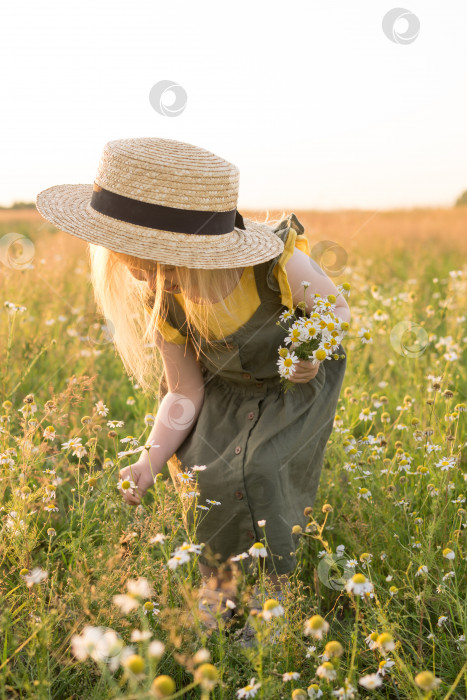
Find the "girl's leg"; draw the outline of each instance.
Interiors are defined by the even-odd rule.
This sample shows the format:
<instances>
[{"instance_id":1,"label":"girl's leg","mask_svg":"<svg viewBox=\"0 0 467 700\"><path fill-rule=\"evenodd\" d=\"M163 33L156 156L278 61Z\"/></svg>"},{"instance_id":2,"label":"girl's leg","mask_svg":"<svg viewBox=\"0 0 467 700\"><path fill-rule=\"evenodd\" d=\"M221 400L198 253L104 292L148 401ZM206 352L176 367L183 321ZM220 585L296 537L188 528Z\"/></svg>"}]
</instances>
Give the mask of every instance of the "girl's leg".
<instances>
[{"instance_id":1,"label":"girl's leg","mask_svg":"<svg viewBox=\"0 0 467 700\"><path fill-rule=\"evenodd\" d=\"M224 570L220 574L219 568L207 566L198 561L200 572L203 577L203 582L205 583L214 577L215 579L216 587L220 587L221 581L231 581L233 576L232 572L228 570Z\"/></svg>"},{"instance_id":2,"label":"girl's leg","mask_svg":"<svg viewBox=\"0 0 467 700\"><path fill-rule=\"evenodd\" d=\"M215 575L216 578L216 585L217 583L217 568L207 566L203 564L198 561L198 565L201 573L205 582Z\"/></svg>"},{"instance_id":3,"label":"girl's leg","mask_svg":"<svg viewBox=\"0 0 467 700\"><path fill-rule=\"evenodd\" d=\"M289 575L290 574L286 573L281 575L273 574L267 574L274 586L275 590L281 590L281 588L289 583Z\"/></svg>"}]
</instances>

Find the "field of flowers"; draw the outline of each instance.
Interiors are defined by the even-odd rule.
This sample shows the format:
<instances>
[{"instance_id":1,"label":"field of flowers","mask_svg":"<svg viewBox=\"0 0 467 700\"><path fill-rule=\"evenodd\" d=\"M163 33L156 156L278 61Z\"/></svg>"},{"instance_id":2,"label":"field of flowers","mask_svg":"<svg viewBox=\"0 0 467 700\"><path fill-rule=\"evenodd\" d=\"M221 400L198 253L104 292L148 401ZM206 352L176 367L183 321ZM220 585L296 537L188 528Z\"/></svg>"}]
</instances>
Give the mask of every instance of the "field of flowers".
<instances>
[{"instance_id":1,"label":"field of flowers","mask_svg":"<svg viewBox=\"0 0 467 700\"><path fill-rule=\"evenodd\" d=\"M297 568L280 603L271 591L262 611L249 615L248 596L254 577L242 577L235 617L211 634L198 620L195 593L201 582L197 561L200 543L183 528L180 503L166 466L138 508L125 504L117 487L119 469L135 460L131 451L146 442L158 405L129 380L94 307L84 243L51 227L34 211L0 212L1 313L0 534L0 698L52 699L157 698L398 698L463 698L467 697L466 588L466 427L467 206L452 209L379 212L296 212L311 243L312 255L335 282L350 282L351 331L343 342L349 362L316 502L300 538ZM247 620L257 631L251 646L240 645L238 633Z\"/></svg>"}]
</instances>

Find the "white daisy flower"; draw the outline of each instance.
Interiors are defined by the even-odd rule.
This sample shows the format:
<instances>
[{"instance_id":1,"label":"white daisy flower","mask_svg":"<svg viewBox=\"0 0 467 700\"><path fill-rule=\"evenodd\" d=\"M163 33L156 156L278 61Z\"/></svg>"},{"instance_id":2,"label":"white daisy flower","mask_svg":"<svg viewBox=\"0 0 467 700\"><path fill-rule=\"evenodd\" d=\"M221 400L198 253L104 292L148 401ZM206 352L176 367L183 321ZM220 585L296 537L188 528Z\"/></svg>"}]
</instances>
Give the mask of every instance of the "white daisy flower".
<instances>
[{"instance_id":1,"label":"white daisy flower","mask_svg":"<svg viewBox=\"0 0 467 700\"><path fill-rule=\"evenodd\" d=\"M253 677L248 685L236 691L237 698L252 698L256 697L258 691L261 686L261 683L255 683L255 678Z\"/></svg>"},{"instance_id":2,"label":"white daisy flower","mask_svg":"<svg viewBox=\"0 0 467 700\"><path fill-rule=\"evenodd\" d=\"M262 542L256 542L248 551L248 552L253 558L266 557L267 555L267 551Z\"/></svg>"},{"instance_id":3,"label":"white daisy flower","mask_svg":"<svg viewBox=\"0 0 467 700\"><path fill-rule=\"evenodd\" d=\"M369 674L364 676L359 679L359 684L369 690L374 689L382 685L383 682L377 672L373 674Z\"/></svg>"}]
</instances>

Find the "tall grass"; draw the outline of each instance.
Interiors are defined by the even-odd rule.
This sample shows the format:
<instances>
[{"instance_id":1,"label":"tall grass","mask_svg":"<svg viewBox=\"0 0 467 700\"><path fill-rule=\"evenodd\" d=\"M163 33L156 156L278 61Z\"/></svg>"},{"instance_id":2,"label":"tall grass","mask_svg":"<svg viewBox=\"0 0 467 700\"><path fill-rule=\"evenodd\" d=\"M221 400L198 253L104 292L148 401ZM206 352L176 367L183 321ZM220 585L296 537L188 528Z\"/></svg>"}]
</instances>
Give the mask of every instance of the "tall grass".
<instances>
[{"instance_id":1,"label":"tall grass","mask_svg":"<svg viewBox=\"0 0 467 700\"><path fill-rule=\"evenodd\" d=\"M125 375L93 307L84 244L54 229L29 212L12 220L2 212L0 227L2 303L0 334L1 349L0 550L0 698L235 698L240 689L260 683L257 690L243 691L243 697L280 698L300 697L465 698L467 690L465 626L466 612L466 445L465 440L466 376L465 363L467 272L465 261L467 211L457 209L390 212L296 212L313 245L329 239L343 247L346 269L335 281L351 283L352 336L362 327L371 329L372 344L349 338L345 343L348 367L316 501L300 540L292 585L277 616L249 615L248 595L254 576L241 577L236 619L223 630L210 634L197 618L195 595L200 582L196 551L189 552L188 562L175 567L168 565L178 546L197 542L194 533L183 530L180 501L166 467L138 508L125 506L116 488L119 469L135 459L122 439L132 435L143 446L158 408ZM105 656L88 646L89 655L76 653L86 626L113 629L113 651ZM4 236L14 231L33 242L31 264L21 269L17 250L6 257ZM241 646L238 634L247 619L258 631L251 648ZM361 596L350 588L357 572L369 586ZM113 599L120 594L134 607L127 613ZM318 263L332 267L332 251ZM140 593L131 593L131 582L139 581Z\"/></svg>"}]
</instances>

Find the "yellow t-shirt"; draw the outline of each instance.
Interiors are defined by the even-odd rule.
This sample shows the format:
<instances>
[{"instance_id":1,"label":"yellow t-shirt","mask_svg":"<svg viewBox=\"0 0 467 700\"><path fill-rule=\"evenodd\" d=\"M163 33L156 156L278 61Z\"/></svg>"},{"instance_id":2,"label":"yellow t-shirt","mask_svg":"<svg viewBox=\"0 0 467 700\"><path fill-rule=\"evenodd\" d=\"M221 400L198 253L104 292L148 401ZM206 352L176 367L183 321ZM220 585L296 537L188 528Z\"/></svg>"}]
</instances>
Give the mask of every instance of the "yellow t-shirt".
<instances>
[{"instance_id":1,"label":"yellow t-shirt","mask_svg":"<svg viewBox=\"0 0 467 700\"><path fill-rule=\"evenodd\" d=\"M223 336L231 335L249 320L260 304L260 298L256 286L254 266L245 267L238 284L234 289L224 300L229 310L236 308L237 312L234 317L228 315L219 301L209 306L208 323L216 339ZM273 270L274 275L278 282L281 294L281 302L290 309L293 307L293 299L285 266L292 255L295 247L310 255L309 243L307 238L290 228L289 233L282 252ZM166 321L159 319L157 326L159 331L166 341L177 344L186 344L186 338ZM184 309L184 299L182 294L177 293L173 295L177 301Z\"/></svg>"}]
</instances>

